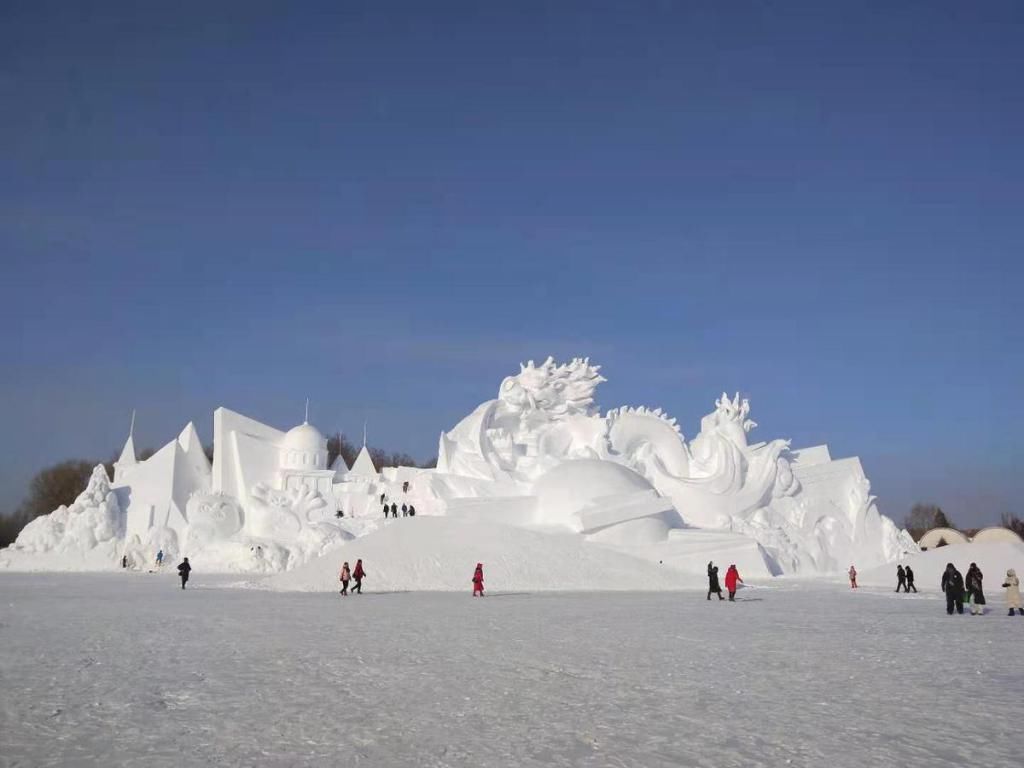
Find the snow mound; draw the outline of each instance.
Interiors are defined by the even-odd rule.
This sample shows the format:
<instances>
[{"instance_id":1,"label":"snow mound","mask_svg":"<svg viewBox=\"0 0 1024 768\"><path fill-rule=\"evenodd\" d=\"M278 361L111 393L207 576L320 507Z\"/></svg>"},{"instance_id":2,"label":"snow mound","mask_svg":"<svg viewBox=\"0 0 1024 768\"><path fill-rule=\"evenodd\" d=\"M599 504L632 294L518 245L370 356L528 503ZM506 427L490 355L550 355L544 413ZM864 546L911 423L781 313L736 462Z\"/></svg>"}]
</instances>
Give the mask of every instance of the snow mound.
<instances>
[{"instance_id":1,"label":"snow mound","mask_svg":"<svg viewBox=\"0 0 1024 768\"><path fill-rule=\"evenodd\" d=\"M14 551L30 554L53 552L64 554L73 552L84 554L107 543L111 552L116 551L116 540L122 538L124 533L124 517L116 495L112 490L105 468L98 464L94 469L86 488L76 499L70 507L63 505L53 512L39 517L27 524L20 533L13 546Z\"/></svg>"},{"instance_id":2,"label":"snow mound","mask_svg":"<svg viewBox=\"0 0 1024 768\"><path fill-rule=\"evenodd\" d=\"M322 557L296 569L270 578L267 583L270 589L289 591L327 591L339 589L338 576L343 560L353 566L360 557L368 574L364 587L369 591L402 591L411 590L468 591L475 564L482 561L488 591L547 590L664 590L701 586L705 580L589 542L575 534L542 532L491 523L472 522L444 517L419 517L397 520L368 535L333 548Z\"/></svg>"},{"instance_id":3,"label":"snow mound","mask_svg":"<svg viewBox=\"0 0 1024 768\"><path fill-rule=\"evenodd\" d=\"M984 585L987 597L996 594L1008 568L1013 568L1020 574L1024 573L1024 544L1013 542L983 542L960 545L950 545L907 556L902 561L905 566L909 565L914 571L915 585L918 589L939 590L943 571L948 563L952 562L963 575L971 563L976 563L984 575ZM895 590L897 564L889 564L861 572L858 576L858 583L867 586L887 586Z\"/></svg>"}]
</instances>

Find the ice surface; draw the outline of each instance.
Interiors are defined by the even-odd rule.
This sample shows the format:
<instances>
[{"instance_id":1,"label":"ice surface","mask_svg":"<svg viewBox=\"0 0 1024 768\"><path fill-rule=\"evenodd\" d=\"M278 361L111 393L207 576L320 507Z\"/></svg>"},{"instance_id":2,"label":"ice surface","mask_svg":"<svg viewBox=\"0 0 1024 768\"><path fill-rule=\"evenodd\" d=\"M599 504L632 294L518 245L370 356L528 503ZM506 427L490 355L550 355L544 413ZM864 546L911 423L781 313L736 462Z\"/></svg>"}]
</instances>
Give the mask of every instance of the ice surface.
<instances>
[{"instance_id":1,"label":"ice surface","mask_svg":"<svg viewBox=\"0 0 1024 768\"><path fill-rule=\"evenodd\" d=\"M950 767L1019 765L1024 674L1018 664L1024 618L945 616L942 598L933 589L916 596L776 580L771 587L742 589L737 603L706 602L703 593L502 594L476 600L467 594L397 593L341 598L336 592L299 594L222 588L199 570L192 589L182 593L171 574L0 575L0 764L7 766L403 766L714 766Z\"/></svg>"}]
</instances>

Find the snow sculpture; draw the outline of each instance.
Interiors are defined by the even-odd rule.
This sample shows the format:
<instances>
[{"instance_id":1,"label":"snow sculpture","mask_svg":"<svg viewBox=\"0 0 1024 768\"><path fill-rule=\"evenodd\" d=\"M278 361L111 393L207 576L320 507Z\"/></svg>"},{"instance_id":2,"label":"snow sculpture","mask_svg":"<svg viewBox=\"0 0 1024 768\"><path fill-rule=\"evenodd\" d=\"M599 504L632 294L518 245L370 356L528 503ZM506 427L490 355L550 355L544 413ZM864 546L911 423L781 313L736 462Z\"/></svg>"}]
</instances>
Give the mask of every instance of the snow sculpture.
<instances>
[{"instance_id":1,"label":"snow sculpture","mask_svg":"<svg viewBox=\"0 0 1024 768\"><path fill-rule=\"evenodd\" d=\"M786 439L752 444L748 437L755 427L748 399L722 394L701 421L699 433L688 443L675 420L658 408L622 407L599 413L594 397L604 378L587 357L560 364L549 358L537 366L532 360L501 382L496 398L482 404L440 438L437 470L404 467L377 469L365 444L350 469L340 459L328 466L327 440L308 420L284 432L222 407L214 412L214 455L211 467L192 423L151 458L137 461L131 432L118 461L113 485L100 466L76 502L28 525L13 548L24 556L64 552L97 553L94 562L113 561L128 553L135 562L150 562L159 548L170 558L187 554L206 570L263 572L292 569L355 536L373 536L382 527L382 504L415 506L418 516L444 515L470 538L485 525L514 526L587 543L688 573L702 573L709 557L737 563L747 576L838 571L855 561L860 569L889 562L917 549L909 537L880 513L858 459L832 460L826 445L792 451Z\"/></svg>"},{"instance_id":2,"label":"snow sculpture","mask_svg":"<svg viewBox=\"0 0 1024 768\"><path fill-rule=\"evenodd\" d=\"M15 541L14 548L27 553L59 552L82 552L105 546L114 553L118 539L124 536L124 517L103 465L97 465L93 471L86 489L78 496L70 507L63 505L53 512L37 518L26 525Z\"/></svg>"},{"instance_id":3,"label":"snow sculpture","mask_svg":"<svg viewBox=\"0 0 1024 768\"><path fill-rule=\"evenodd\" d=\"M538 367L531 361L502 382L497 399L485 403L440 439L436 492L451 511L471 510L478 518L479 505L465 505L464 497L496 497L492 508L509 510L508 519L521 523L523 503L511 503L510 497L525 496L536 500L532 520L549 525L555 520L596 538L596 530L587 531L585 520L602 521L600 540L623 544L668 539L678 551L685 528L711 529L748 536L758 543L770 572L816 572L836 570L849 558L868 564L887 562L915 548L911 538L878 512L858 459L833 462L825 447L792 452L786 439L750 445L748 435L757 425L750 417L750 401L723 393L691 442L686 442L675 420L659 409L621 407L600 416L593 405L596 387L605 380L587 358L559 366L550 358ZM593 499L586 490L596 476L581 483L556 471L581 459L624 465L648 482L655 501L623 503L623 499ZM801 476L812 479L812 490L804 492ZM668 499L672 514L660 508ZM792 461L807 456L798 469ZM822 467L831 477L821 481ZM586 501L586 515L578 506ZM549 486L563 484L557 492Z\"/></svg>"}]
</instances>

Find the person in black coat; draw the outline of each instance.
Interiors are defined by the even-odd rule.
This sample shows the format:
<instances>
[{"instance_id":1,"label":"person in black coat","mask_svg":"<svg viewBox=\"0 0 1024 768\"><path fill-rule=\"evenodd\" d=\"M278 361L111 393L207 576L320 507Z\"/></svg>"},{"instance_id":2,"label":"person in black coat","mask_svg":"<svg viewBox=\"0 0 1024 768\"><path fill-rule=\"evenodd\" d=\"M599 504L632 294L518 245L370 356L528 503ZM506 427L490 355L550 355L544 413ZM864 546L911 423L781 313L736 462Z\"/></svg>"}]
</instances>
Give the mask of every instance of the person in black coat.
<instances>
[{"instance_id":1,"label":"person in black coat","mask_svg":"<svg viewBox=\"0 0 1024 768\"><path fill-rule=\"evenodd\" d=\"M971 563L965 579L966 585L966 589L969 601L972 615L977 615L984 612L980 606L984 606L986 602L983 591L983 574L975 563Z\"/></svg>"},{"instance_id":2,"label":"person in black coat","mask_svg":"<svg viewBox=\"0 0 1024 768\"><path fill-rule=\"evenodd\" d=\"M190 574L191 568L188 558L186 556L177 568L181 579L181 588L184 590Z\"/></svg>"},{"instance_id":3,"label":"person in black coat","mask_svg":"<svg viewBox=\"0 0 1024 768\"><path fill-rule=\"evenodd\" d=\"M398 508L396 503L392 503L391 506L391 510L392 518L397 519L398 515Z\"/></svg>"},{"instance_id":4,"label":"person in black coat","mask_svg":"<svg viewBox=\"0 0 1024 768\"><path fill-rule=\"evenodd\" d=\"M712 593L717 593L719 600L724 600L718 576L719 570L720 569L712 564L714 563L709 561L707 571L709 582L709 589L707 599L710 600Z\"/></svg>"},{"instance_id":5,"label":"person in black coat","mask_svg":"<svg viewBox=\"0 0 1024 768\"><path fill-rule=\"evenodd\" d=\"M959 614L963 614L964 581L962 575L955 567L952 563L948 563L941 580L941 587L946 596L946 600L947 614L952 615L955 607Z\"/></svg>"},{"instance_id":6,"label":"person in black coat","mask_svg":"<svg viewBox=\"0 0 1024 768\"><path fill-rule=\"evenodd\" d=\"M911 567L909 565L905 567L906 587L906 591L913 590L916 594L917 592L916 588L914 584L914 574Z\"/></svg>"},{"instance_id":7,"label":"person in black coat","mask_svg":"<svg viewBox=\"0 0 1024 768\"><path fill-rule=\"evenodd\" d=\"M908 591L906 583L906 576L904 568L902 565L898 565L897 572L898 585L896 591L898 594L902 588L905 592Z\"/></svg>"}]
</instances>

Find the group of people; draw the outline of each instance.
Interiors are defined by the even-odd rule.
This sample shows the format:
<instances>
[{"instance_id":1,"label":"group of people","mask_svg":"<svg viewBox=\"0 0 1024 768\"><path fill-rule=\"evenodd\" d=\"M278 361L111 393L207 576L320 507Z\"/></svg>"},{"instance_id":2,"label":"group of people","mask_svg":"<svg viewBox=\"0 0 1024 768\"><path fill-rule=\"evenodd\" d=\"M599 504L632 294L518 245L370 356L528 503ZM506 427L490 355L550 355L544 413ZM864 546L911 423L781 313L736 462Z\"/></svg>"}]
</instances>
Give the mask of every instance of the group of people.
<instances>
[{"instance_id":1,"label":"group of people","mask_svg":"<svg viewBox=\"0 0 1024 768\"><path fill-rule=\"evenodd\" d=\"M735 564L731 564L728 568L725 577L725 585L728 592L728 601L735 601L735 596L739 583L743 583L743 579L739 575L738 570ZM714 562L708 562L707 573L709 581L709 588L707 596L707 600L711 600L711 595L716 593L720 601L724 599L719 581L719 568L712 563Z\"/></svg>"},{"instance_id":2,"label":"group of people","mask_svg":"<svg viewBox=\"0 0 1024 768\"><path fill-rule=\"evenodd\" d=\"M965 600L968 604L972 615L983 614L986 603L983 586L984 576L977 564L972 562L965 577L952 563L948 563L941 577L941 588L946 597L946 611L950 616L955 612L963 615ZM1001 586L1005 589L1009 616L1013 616L1015 609L1019 615L1024 616L1021 601L1019 580L1013 568L1007 570L1005 579ZM918 592L914 583L914 573L911 567L900 564L897 568L897 583L896 592ZM851 564L848 575L852 589L858 589L856 568Z\"/></svg>"},{"instance_id":3,"label":"group of people","mask_svg":"<svg viewBox=\"0 0 1024 768\"><path fill-rule=\"evenodd\" d=\"M389 514L391 518L398 518L399 506L393 502L389 505L386 501L383 504L383 510L384 518L388 520ZM416 512L414 506L403 503L401 506L402 517L410 517L415 516Z\"/></svg>"},{"instance_id":4,"label":"group of people","mask_svg":"<svg viewBox=\"0 0 1024 768\"><path fill-rule=\"evenodd\" d=\"M339 577L342 587L340 594L346 597L349 593L349 581L355 582L351 592L361 594L361 582L366 576L362 560L358 558L354 570L350 570L348 562L344 562L339 573ZM477 563L472 580L473 588L473 597L484 596L484 580L482 563Z\"/></svg>"},{"instance_id":5,"label":"group of people","mask_svg":"<svg viewBox=\"0 0 1024 768\"><path fill-rule=\"evenodd\" d=\"M349 565L347 561L343 563L339 577L342 587L340 594L346 597L349 593L349 582L353 580L352 594L361 594L361 582L366 575L361 558L357 560L354 570L350 571Z\"/></svg>"},{"instance_id":6,"label":"group of people","mask_svg":"<svg viewBox=\"0 0 1024 768\"><path fill-rule=\"evenodd\" d=\"M971 563L965 578L956 568L953 563L948 563L941 579L941 587L946 596L946 606L947 614L952 615L954 610L959 614L964 614L965 596L972 615L983 614L986 601L983 588L983 573L975 563ZM1016 609L1018 615L1024 616L1021 601L1019 580L1013 568L1007 570L1002 586L1005 590L1009 616L1013 616Z\"/></svg>"}]
</instances>

